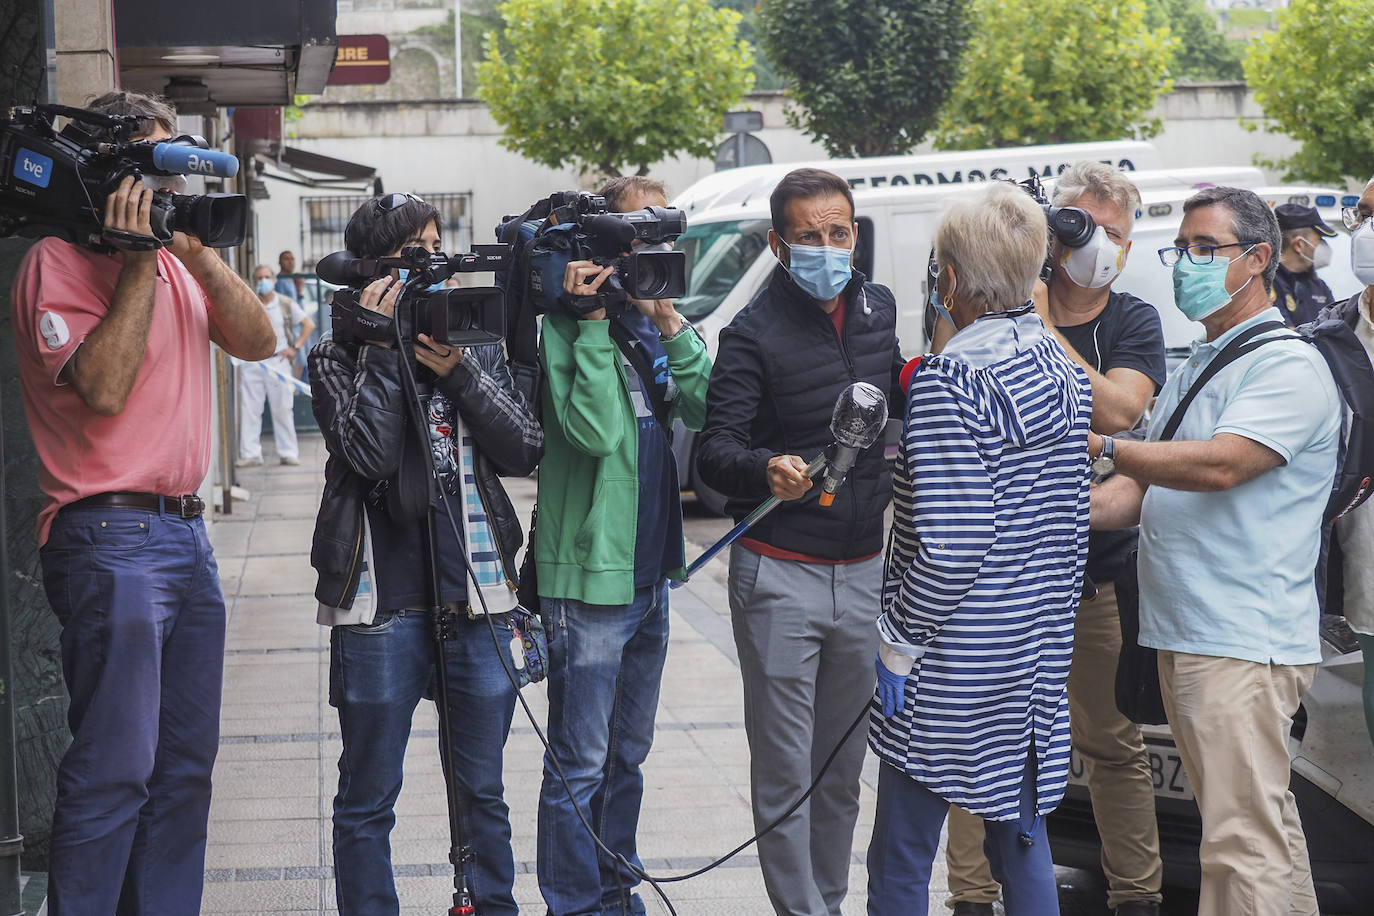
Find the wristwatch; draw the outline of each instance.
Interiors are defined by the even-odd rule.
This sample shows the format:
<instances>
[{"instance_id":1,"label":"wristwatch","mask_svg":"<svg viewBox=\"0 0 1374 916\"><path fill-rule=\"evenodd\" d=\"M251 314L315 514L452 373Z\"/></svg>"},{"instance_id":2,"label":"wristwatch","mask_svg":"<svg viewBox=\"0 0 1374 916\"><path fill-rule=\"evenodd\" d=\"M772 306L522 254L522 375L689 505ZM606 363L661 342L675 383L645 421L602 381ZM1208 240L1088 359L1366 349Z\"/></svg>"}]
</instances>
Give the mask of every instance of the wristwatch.
<instances>
[{"instance_id":1,"label":"wristwatch","mask_svg":"<svg viewBox=\"0 0 1374 916\"><path fill-rule=\"evenodd\" d=\"M1102 440L1102 447L1101 454L1090 462L1090 469L1095 479L1102 480L1114 473L1116 468L1115 455L1115 440L1109 436L1104 436Z\"/></svg>"},{"instance_id":2,"label":"wristwatch","mask_svg":"<svg viewBox=\"0 0 1374 916\"><path fill-rule=\"evenodd\" d=\"M679 315L681 324L679 329L671 336L665 337L660 333L660 342L666 342L674 340L689 332L694 331L694 328L686 318Z\"/></svg>"}]
</instances>

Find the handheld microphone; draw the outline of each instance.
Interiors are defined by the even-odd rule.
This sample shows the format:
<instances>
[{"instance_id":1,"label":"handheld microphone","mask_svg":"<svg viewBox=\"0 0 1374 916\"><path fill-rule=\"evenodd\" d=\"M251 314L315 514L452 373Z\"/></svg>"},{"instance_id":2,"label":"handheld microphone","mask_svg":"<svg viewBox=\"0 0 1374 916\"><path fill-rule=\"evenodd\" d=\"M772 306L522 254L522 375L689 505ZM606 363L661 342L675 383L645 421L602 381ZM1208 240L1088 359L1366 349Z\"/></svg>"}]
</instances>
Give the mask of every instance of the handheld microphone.
<instances>
[{"instance_id":1,"label":"handheld microphone","mask_svg":"<svg viewBox=\"0 0 1374 916\"><path fill-rule=\"evenodd\" d=\"M875 386L865 382L855 382L848 386L836 401L830 427L836 443L834 456L826 465L823 487L819 500L820 507L830 507L834 502L836 491L856 462L859 452L873 445L882 433L888 418L887 402L883 392Z\"/></svg>"},{"instance_id":2,"label":"handheld microphone","mask_svg":"<svg viewBox=\"0 0 1374 916\"><path fill-rule=\"evenodd\" d=\"M161 142L153 146L152 161L155 168L163 171L180 174L192 174L208 177L223 178L234 177L239 169L239 158L225 152L177 143Z\"/></svg>"}]
</instances>

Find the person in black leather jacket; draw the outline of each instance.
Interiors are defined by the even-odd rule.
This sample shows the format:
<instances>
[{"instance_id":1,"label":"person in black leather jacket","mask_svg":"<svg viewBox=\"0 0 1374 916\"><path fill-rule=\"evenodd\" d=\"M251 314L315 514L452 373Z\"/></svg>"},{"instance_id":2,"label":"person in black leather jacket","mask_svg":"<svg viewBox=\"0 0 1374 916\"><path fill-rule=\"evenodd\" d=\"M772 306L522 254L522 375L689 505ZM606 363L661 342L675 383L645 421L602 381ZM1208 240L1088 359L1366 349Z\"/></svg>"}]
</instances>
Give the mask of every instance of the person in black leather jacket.
<instances>
[{"instance_id":1,"label":"person in black leather jacket","mask_svg":"<svg viewBox=\"0 0 1374 916\"><path fill-rule=\"evenodd\" d=\"M543 433L528 403L513 387L501 346L449 347L420 333L414 346L415 362L435 375L423 430L416 430L406 398L404 352L393 345L323 339L308 357L313 407L329 452L311 559L318 573L319 622L331 627L330 702L338 709L342 741L333 830L337 906L341 914L397 914L389 840L413 712L423 696L432 698L436 673L424 546L427 507L435 512L441 602L456 618L453 637L443 643L453 740L452 753L466 837L475 855L462 865L480 913L515 914L509 816L503 797L503 748L511 723L517 693L498 655L513 643L508 613L516 604L517 552L523 539L518 519L497 474L530 474L542 454ZM353 215L344 234L349 250L358 257L391 256L410 244L440 251L438 212L416 196L399 194L368 201ZM387 276L362 291L361 306L393 315L401 284ZM431 449L438 480L459 529L456 533L436 489L426 506L430 468L421 449ZM498 640L493 640L483 611L491 612Z\"/></svg>"}]
</instances>

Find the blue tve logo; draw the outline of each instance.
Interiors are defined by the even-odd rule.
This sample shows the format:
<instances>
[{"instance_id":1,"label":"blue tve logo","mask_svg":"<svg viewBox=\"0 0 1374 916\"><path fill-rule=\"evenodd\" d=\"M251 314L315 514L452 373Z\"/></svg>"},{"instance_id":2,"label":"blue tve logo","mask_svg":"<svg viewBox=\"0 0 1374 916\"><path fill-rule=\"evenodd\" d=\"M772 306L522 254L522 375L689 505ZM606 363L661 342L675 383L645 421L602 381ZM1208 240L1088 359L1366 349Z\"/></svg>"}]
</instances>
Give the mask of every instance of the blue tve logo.
<instances>
[{"instance_id":1,"label":"blue tve logo","mask_svg":"<svg viewBox=\"0 0 1374 916\"><path fill-rule=\"evenodd\" d=\"M16 159L13 173L14 177L41 188L46 188L50 182L53 160L49 157L24 148L20 148Z\"/></svg>"}]
</instances>

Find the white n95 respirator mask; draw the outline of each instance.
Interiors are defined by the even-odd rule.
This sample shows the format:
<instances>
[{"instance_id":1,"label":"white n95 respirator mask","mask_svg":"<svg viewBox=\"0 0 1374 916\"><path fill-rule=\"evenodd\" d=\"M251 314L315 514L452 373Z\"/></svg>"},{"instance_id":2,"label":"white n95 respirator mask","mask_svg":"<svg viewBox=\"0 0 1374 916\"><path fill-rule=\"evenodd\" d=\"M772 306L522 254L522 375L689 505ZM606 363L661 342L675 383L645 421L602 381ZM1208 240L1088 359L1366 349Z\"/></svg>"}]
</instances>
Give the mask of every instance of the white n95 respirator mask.
<instances>
[{"instance_id":1,"label":"white n95 respirator mask","mask_svg":"<svg viewBox=\"0 0 1374 916\"><path fill-rule=\"evenodd\" d=\"M1374 286L1374 218L1366 218L1360 228L1351 235L1351 269L1358 281L1367 287Z\"/></svg>"},{"instance_id":2,"label":"white n95 respirator mask","mask_svg":"<svg viewBox=\"0 0 1374 916\"><path fill-rule=\"evenodd\" d=\"M1086 244L1079 248L1065 248L1059 262L1070 280L1081 287L1098 289L1111 284L1123 270L1126 250L1112 241L1100 225Z\"/></svg>"}]
</instances>

